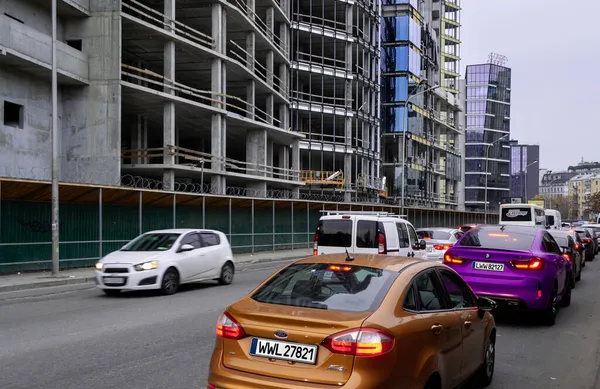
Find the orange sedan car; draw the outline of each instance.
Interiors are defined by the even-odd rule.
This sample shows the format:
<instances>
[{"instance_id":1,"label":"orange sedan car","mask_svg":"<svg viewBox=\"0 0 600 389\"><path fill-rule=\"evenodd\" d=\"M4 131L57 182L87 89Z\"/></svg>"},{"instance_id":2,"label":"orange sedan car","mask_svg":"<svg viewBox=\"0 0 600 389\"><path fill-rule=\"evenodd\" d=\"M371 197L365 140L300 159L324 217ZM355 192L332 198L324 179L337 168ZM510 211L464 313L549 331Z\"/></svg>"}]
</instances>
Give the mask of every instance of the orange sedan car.
<instances>
[{"instance_id":1,"label":"orange sedan car","mask_svg":"<svg viewBox=\"0 0 600 389\"><path fill-rule=\"evenodd\" d=\"M457 273L440 263L404 257L363 254L352 257L342 254L330 254L306 258L289 265L274 274L244 298L229 306L218 320L216 327L217 338L211 360L207 389L323 389L335 386L353 389L453 389L474 378L480 386L487 386L493 381L496 332L494 318L489 312L494 306L493 301L477 297Z\"/></svg>"}]
</instances>

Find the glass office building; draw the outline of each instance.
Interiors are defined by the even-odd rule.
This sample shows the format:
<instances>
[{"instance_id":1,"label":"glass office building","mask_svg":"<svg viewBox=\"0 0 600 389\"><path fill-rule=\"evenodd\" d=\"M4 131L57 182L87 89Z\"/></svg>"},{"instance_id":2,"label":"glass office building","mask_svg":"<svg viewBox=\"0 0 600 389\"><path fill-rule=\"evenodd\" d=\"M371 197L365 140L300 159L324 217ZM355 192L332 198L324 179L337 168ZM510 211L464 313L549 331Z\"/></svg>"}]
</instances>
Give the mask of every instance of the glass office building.
<instances>
[{"instance_id":1,"label":"glass office building","mask_svg":"<svg viewBox=\"0 0 600 389\"><path fill-rule=\"evenodd\" d=\"M446 35L456 36L457 32L448 32L460 27L458 20L459 9L454 2L450 7L444 2L408 0L384 0L382 9L381 64L382 86L382 131L383 135L382 156L389 197L400 203L404 194L405 205L425 206L440 208L456 208L458 184L461 179L461 155L458 139L460 132L457 119L461 109L456 95L459 91L445 79L458 74L445 69ZM459 57L454 56L447 61L458 63Z\"/></svg>"},{"instance_id":2,"label":"glass office building","mask_svg":"<svg viewBox=\"0 0 600 389\"><path fill-rule=\"evenodd\" d=\"M465 205L468 210L484 210L487 191L488 210L494 210L499 208L499 204L507 199L510 194L509 170L510 162L510 148L509 144L510 128L511 82L511 69L497 64L489 63L467 66L466 79L466 122L465 173Z\"/></svg>"},{"instance_id":3,"label":"glass office building","mask_svg":"<svg viewBox=\"0 0 600 389\"><path fill-rule=\"evenodd\" d=\"M540 183L539 178L540 174L539 167L539 145L530 145L520 144L515 140L510 142L510 198L521 198L524 202L539 194Z\"/></svg>"}]
</instances>

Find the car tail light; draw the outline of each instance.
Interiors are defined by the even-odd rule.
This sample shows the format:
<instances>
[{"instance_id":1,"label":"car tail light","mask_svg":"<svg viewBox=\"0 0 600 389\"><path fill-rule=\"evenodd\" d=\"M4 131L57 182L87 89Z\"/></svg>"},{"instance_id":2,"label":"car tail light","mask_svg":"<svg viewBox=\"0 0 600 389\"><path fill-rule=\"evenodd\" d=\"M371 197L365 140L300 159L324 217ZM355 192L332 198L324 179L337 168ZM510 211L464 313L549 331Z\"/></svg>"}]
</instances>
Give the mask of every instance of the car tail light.
<instances>
[{"instance_id":1,"label":"car tail light","mask_svg":"<svg viewBox=\"0 0 600 389\"><path fill-rule=\"evenodd\" d=\"M322 345L330 351L337 354L353 355L359 357L367 357L378 356L386 353L392 349L395 342L394 337L380 330L368 328L354 329L341 332L330 336L323 341Z\"/></svg>"},{"instance_id":2,"label":"car tail light","mask_svg":"<svg viewBox=\"0 0 600 389\"><path fill-rule=\"evenodd\" d=\"M570 257L569 254L563 254L563 257L569 261L570 263L571 259Z\"/></svg>"},{"instance_id":3,"label":"car tail light","mask_svg":"<svg viewBox=\"0 0 600 389\"><path fill-rule=\"evenodd\" d=\"M243 329L240 324L235 321L226 311L220 317L217 322L216 329L216 336L227 339L232 339L236 340L245 337L246 335Z\"/></svg>"},{"instance_id":4,"label":"car tail light","mask_svg":"<svg viewBox=\"0 0 600 389\"><path fill-rule=\"evenodd\" d=\"M317 230L314 236L313 251L313 256L317 256L318 254L318 243L319 233Z\"/></svg>"},{"instance_id":5,"label":"car tail light","mask_svg":"<svg viewBox=\"0 0 600 389\"><path fill-rule=\"evenodd\" d=\"M211 384L207 384L207 389L217 389L217 387L215 385Z\"/></svg>"},{"instance_id":6,"label":"car tail light","mask_svg":"<svg viewBox=\"0 0 600 389\"><path fill-rule=\"evenodd\" d=\"M511 261L512 266L516 268L516 269L525 270L539 270L543 268L543 260L538 258L532 258L532 259L524 261Z\"/></svg>"},{"instance_id":7,"label":"car tail light","mask_svg":"<svg viewBox=\"0 0 600 389\"><path fill-rule=\"evenodd\" d=\"M448 254L447 252L444 257L444 262L446 263L459 264L463 264L465 260L465 259L452 254Z\"/></svg>"},{"instance_id":8,"label":"car tail light","mask_svg":"<svg viewBox=\"0 0 600 389\"><path fill-rule=\"evenodd\" d=\"M437 250L441 251L442 250L447 250L449 249L454 245L450 244L446 244L442 245L433 245L434 249Z\"/></svg>"},{"instance_id":9,"label":"car tail light","mask_svg":"<svg viewBox=\"0 0 600 389\"><path fill-rule=\"evenodd\" d=\"M386 242L384 234L381 231L378 235L378 254L386 254Z\"/></svg>"}]
</instances>

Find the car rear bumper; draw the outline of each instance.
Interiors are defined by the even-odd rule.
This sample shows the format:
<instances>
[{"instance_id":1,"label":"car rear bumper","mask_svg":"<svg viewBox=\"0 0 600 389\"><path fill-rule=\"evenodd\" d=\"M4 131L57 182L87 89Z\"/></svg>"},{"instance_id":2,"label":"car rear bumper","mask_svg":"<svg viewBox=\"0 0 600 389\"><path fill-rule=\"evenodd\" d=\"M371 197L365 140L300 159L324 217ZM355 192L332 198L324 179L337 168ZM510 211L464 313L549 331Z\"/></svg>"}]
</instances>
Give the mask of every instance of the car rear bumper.
<instances>
[{"instance_id":1,"label":"car rear bumper","mask_svg":"<svg viewBox=\"0 0 600 389\"><path fill-rule=\"evenodd\" d=\"M390 377L384 378L383 374L375 375L375 381L372 379L366 379L362 374L352 374L347 382L336 385L315 383L287 380L268 376L268 371L263 375L249 373L228 368L223 365L220 351L215 351L212 356L209 370L208 383L214 385L219 389L330 389L334 387L338 387L346 389L372 389L375 387L379 389L422 389L424 384L415 379ZM203 382L202 389L206 387Z\"/></svg>"},{"instance_id":2,"label":"car rear bumper","mask_svg":"<svg viewBox=\"0 0 600 389\"><path fill-rule=\"evenodd\" d=\"M477 295L489 298L496 301L500 307L527 309L542 309L547 306L548 296L551 292L550 288L546 289L540 280L533 278L523 278L512 280L486 278L463 275L463 277ZM541 290L541 296L538 297L538 290Z\"/></svg>"}]
</instances>

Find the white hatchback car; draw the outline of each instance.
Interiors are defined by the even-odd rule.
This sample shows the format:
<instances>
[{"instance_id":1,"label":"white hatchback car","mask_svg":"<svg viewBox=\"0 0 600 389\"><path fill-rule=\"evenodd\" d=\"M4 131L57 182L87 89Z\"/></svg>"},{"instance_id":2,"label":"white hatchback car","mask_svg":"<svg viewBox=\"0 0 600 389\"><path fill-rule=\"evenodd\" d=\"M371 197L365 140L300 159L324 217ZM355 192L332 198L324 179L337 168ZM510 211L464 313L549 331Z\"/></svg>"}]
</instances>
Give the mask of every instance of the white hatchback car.
<instances>
[{"instance_id":1,"label":"white hatchback car","mask_svg":"<svg viewBox=\"0 0 600 389\"><path fill-rule=\"evenodd\" d=\"M227 285L233 281L235 266L232 251L226 235L220 231L201 229L170 229L147 232L139 236L120 249L107 255L96 263L96 285L108 295L115 295L123 291L159 289L164 295L175 294L181 284L213 280L218 280L220 284Z\"/></svg>"}]
</instances>

